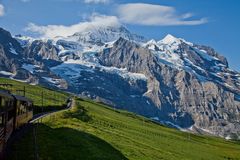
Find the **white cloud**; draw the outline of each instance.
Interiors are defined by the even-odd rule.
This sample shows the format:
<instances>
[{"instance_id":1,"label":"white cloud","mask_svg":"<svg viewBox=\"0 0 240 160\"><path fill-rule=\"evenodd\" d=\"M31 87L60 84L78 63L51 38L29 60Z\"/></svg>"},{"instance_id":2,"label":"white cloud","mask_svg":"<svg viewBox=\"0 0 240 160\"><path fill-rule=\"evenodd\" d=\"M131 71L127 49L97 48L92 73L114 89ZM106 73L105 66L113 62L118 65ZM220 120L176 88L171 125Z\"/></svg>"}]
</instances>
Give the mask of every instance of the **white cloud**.
<instances>
[{"instance_id":1,"label":"white cloud","mask_svg":"<svg viewBox=\"0 0 240 160\"><path fill-rule=\"evenodd\" d=\"M48 25L44 26L33 24L35 23L29 23L25 30L25 31L29 31L38 35L42 38L52 38L60 36L65 37L70 36L77 32L82 32L91 30L95 28L109 26L118 26L122 23L131 24L143 25L158 26L165 26L188 25L198 25L202 24L207 23L207 19L203 18L199 19L193 19L193 15L190 13L178 14L175 8L168 6L156 5L140 3L130 3L126 4L118 5L117 9L117 16L111 16L101 15L94 13L86 21L71 25L68 26L64 25ZM99 2L100 0L96 0ZM92 1L94 0L87 0Z\"/></svg>"},{"instance_id":2,"label":"white cloud","mask_svg":"<svg viewBox=\"0 0 240 160\"><path fill-rule=\"evenodd\" d=\"M117 13L121 21L125 23L132 24L146 25L157 26L164 26L185 25L198 25L202 24L207 23L207 19L205 18L198 19L192 20L192 16L194 16L190 13L180 14L179 15L174 7L158 5L149 4L141 3L128 3L130 4L125 4L119 5L118 10L117 8Z\"/></svg>"},{"instance_id":3,"label":"white cloud","mask_svg":"<svg viewBox=\"0 0 240 160\"><path fill-rule=\"evenodd\" d=\"M101 4L99 3L105 4L110 2L110 0L84 0L84 2L90 4L88 3Z\"/></svg>"},{"instance_id":4,"label":"white cloud","mask_svg":"<svg viewBox=\"0 0 240 160\"><path fill-rule=\"evenodd\" d=\"M26 2L30 2L32 0L21 0L19 1Z\"/></svg>"},{"instance_id":5,"label":"white cloud","mask_svg":"<svg viewBox=\"0 0 240 160\"><path fill-rule=\"evenodd\" d=\"M110 0L62 0L60 1L71 2L83 2L89 4L106 4L110 2ZM19 0L22 2L29 2L32 0ZM59 1L61 0L57 0Z\"/></svg>"},{"instance_id":6,"label":"white cloud","mask_svg":"<svg viewBox=\"0 0 240 160\"><path fill-rule=\"evenodd\" d=\"M4 7L1 3L0 6L0 17L4 15Z\"/></svg>"},{"instance_id":7,"label":"white cloud","mask_svg":"<svg viewBox=\"0 0 240 160\"><path fill-rule=\"evenodd\" d=\"M68 36L72 35L77 32L82 32L87 31L93 29L97 27L112 26L119 26L120 24L116 16L110 16L95 14L93 14L89 19L89 21L84 22L80 22L80 23L68 26L60 25L55 25L39 26L33 23L30 23L25 30L28 31L39 34L41 38L53 38L59 36L67 37Z\"/></svg>"}]
</instances>

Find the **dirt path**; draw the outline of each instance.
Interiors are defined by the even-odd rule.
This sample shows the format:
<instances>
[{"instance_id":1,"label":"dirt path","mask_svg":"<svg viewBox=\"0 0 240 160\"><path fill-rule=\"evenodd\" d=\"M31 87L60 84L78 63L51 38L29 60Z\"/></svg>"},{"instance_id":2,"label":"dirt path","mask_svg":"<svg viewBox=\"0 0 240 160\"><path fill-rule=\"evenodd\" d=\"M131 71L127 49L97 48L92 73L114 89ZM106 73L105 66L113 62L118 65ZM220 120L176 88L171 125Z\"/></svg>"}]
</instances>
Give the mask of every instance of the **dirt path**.
<instances>
[{"instance_id":1,"label":"dirt path","mask_svg":"<svg viewBox=\"0 0 240 160\"><path fill-rule=\"evenodd\" d=\"M65 108L61 110L54 111L48 112L37 114L33 116L32 121L31 119L29 123L33 123L45 117L58 112L69 110L73 107L74 107L75 103L75 100L72 98L71 98L69 103L67 104L66 108Z\"/></svg>"}]
</instances>

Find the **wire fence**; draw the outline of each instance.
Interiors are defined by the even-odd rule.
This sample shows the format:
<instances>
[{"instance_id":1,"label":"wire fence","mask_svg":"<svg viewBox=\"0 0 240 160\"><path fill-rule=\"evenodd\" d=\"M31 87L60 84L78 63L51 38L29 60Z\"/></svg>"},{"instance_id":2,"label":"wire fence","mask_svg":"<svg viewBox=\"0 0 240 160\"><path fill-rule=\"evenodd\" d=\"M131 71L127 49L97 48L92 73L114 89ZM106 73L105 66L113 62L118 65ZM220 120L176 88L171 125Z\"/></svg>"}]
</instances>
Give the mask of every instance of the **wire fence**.
<instances>
[{"instance_id":1,"label":"wire fence","mask_svg":"<svg viewBox=\"0 0 240 160\"><path fill-rule=\"evenodd\" d=\"M33 122L33 142L34 156L34 160L37 160L41 159L40 156L40 148L41 146L39 141L38 143L38 135L40 134L39 132L40 128L43 123L43 119L47 117L50 122L56 121L57 117L55 113L54 115L55 112L50 112L52 113L47 112L49 113L46 113L41 117L37 119ZM65 106L64 108L67 109L67 108L70 109L73 104L72 100L70 100Z\"/></svg>"},{"instance_id":2,"label":"wire fence","mask_svg":"<svg viewBox=\"0 0 240 160\"><path fill-rule=\"evenodd\" d=\"M32 100L34 105L33 108L34 114L44 115L48 115L49 112L54 111L60 110L66 108L68 101L68 99L69 95L63 94L63 93L43 88L42 90L39 86L39 88L31 88L31 86L10 84L6 83L0 83L0 89L9 92L9 93L18 95L26 97L31 100ZM39 145L38 138L40 123L42 123L43 119L44 118L38 118L33 124L32 132L33 140L32 144L33 152L33 156L35 160L39 160ZM49 117L51 121L55 121L55 116L49 113ZM17 155L14 155L15 159L19 159Z\"/></svg>"},{"instance_id":3,"label":"wire fence","mask_svg":"<svg viewBox=\"0 0 240 160\"><path fill-rule=\"evenodd\" d=\"M0 89L6 90L10 92L11 93L23 96L28 98L33 101L34 107L33 105L33 110L35 114L40 113L57 110L64 108L65 104L66 106L66 101L67 97L65 94L57 93L55 91L43 89L42 90L29 88L29 86L20 86L12 84L4 83L0 83Z\"/></svg>"}]
</instances>

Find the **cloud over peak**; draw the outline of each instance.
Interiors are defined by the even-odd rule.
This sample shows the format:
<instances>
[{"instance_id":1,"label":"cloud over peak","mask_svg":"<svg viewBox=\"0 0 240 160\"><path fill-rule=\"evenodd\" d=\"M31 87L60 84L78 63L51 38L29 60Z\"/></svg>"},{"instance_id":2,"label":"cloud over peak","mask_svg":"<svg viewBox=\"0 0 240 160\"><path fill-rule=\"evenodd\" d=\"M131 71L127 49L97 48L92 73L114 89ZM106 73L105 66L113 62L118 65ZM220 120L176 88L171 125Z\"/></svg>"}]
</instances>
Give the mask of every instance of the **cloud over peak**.
<instances>
[{"instance_id":1,"label":"cloud over peak","mask_svg":"<svg viewBox=\"0 0 240 160\"><path fill-rule=\"evenodd\" d=\"M29 31L35 33L37 33L40 37L45 38L52 38L60 36L65 37L70 36L77 32L82 32L89 31L96 28L100 27L115 26L120 26L120 24L116 16L110 16L95 14L93 14L89 19L89 20L84 22L80 22L76 24L68 26L62 25L55 25L39 26L33 23L29 23L26 29L24 30Z\"/></svg>"},{"instance_id":2,"label":"cloud over peak","mask_svg":"<svg viewBox=\"0 0 240 160\"><path fill-rule=\"evenodd\" d=\"M0 6L0 17L4 15L4 7L1 3Z\"/></svg>"},{"instance_id":3,"label":"cloud over peak","mask_svg":"<svg viewBox=\"0 0 240 160\"><path fill-rule=\"evenodd\" d=\"M194 16L190 13L178 14L175 8L174 7L159 5L150 4L142 3L130 3L126 4L119 5L117 12L117 13L121 21L125 23L132 24L144 25L155 26L166 26L187 25L198 25L202 24L207 23L207 19L205 18L198 19L192 20L192 16Z\"/></svg>"},{"instance_id":4,"label":"cloud over peak","mask_svg":"<svg viewBox=\"0 0 240 160\"><path fill-rule=\"evenodd\" d=\"M133 24L137 25L158 26L169 26L192 25L198 25L202 24L207 23L207 18L193 19L193 13L183 13L179 14L175 8L170 6L156 5L152 4L140 3L130 3L126 4L116 5L116 16L112 16L102 15L95 13L92 14L86 21L71 25L52 25L40 26L30 22L25 30L36 34L43 38L52 38L60 36L65 37L70 36L77 32L81 32L88 31L101 27L112 26L119 26L122 24ZM87 3L92 3L109 2L109 0L83 0Z\"/></svg>"}]
</instances>

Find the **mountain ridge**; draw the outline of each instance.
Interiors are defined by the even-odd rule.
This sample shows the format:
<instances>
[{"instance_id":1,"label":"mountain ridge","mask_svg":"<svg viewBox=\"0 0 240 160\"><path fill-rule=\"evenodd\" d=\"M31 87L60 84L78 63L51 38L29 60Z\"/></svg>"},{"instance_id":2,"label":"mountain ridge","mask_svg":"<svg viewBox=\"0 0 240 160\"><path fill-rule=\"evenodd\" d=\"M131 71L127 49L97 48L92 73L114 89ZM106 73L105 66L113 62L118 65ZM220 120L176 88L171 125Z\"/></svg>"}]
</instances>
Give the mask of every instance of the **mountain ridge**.
<instances>
[{"instance_id":1,"label":"mountain ridge","mask_svg":"<svg viewBox=\"0 0 240 160\"><path fill-rule=\"evenodd\" d=\"M80 41L66 38L55 40L34 40L18 37L16 38L22 45L22 51L19 56L23 56L23 61L16 63L15 72L21 79L54 87L60 88L94 99L98 99L118 108L125 109L160 121L164 123L173 124L187 130L192 130L196 132L202 132L207 131L214 135L225 137L229 137L233 134L239 136L240 130L240 121L239 117L240 107L240 74L230 69L226 58L220 55L213 49L209 47L194 44L170 35L159 41L144 41L136 42L128 30L122 29L123 33L116 33L120 30L109 30L107 28L108 33L102 37L98 29L96 37L87 35L95 34L93 32L81 35L79 33L72 36L80 36ZM0 68L3 71L10 72L12 71ZM126 37L118 36L124 33ZM9 59L15 59L14 55ZM11 77L17 79L13 74ZM116 35L112 36L111 31ZM9 43L8 39L5 43Z\"/></svg>"}]
</instances>

